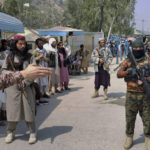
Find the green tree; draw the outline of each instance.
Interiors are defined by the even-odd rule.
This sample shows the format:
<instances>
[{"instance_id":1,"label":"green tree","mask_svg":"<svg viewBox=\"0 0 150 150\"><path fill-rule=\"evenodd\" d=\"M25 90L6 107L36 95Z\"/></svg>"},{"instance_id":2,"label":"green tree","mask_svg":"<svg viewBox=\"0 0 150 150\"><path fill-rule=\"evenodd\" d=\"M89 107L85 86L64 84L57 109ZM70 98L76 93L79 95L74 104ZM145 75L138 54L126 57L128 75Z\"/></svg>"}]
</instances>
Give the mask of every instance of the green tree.
<instances>
[{"instance_id":1,"label":"green tree","mask_svg":"<svg viewBox=\"0 0 150 150\"><path fill-rule=\"evenodd\" d=\"M17 0L7 0L4 2L4 6L2 11L13 16L18 16L19 15L19 11L17 6L18 4L17 5Z\"/></svg>"},{"instance_id":2,"label":"green tree","mask_svg":"<svg viewBox=\"0 0 150 150\"><path fill-rule=\"evenodd\" d=\"M110 0L111 4L112 7L111 12L107 13L110 14L110 24L107 40L108 40L112 31L113 27L114 26L115 26L118 34L124 34L128 35L130 33L126 31L128 30L126 29L131 30L133 26L130 23L133 18L134 7L132 6L135 6L135 0L122 0L124 1L116 0ZM109 7L108 5L107 7Z\"/></svg>"},{"instance_id":3,"label":"green tree","mask_svg":"<svg viewBox=\"0 0 150 150\"><path fill-rule=\"evenodd\" d=\"M21 20L24 24L26 27L37 28L41 27L44 23L42 20L43 20L43 17L44 19L46 15L45 14L41 12L41 10L32 5L33 4L29 1L31 0L5 0L3 9L2 11ZM25 7L24 3L29 3L29 7Z\"/></svg>"},{"instance_id":4,"label":"green tree","mask_svg":"<svg viewBox=\"0 0 150 150\"><path fill-rule=\"evenodd\" d=\"M123 1L117 0L84 0L80 1L78 0L74 0L72 1L68 0L67 3L67 7L64 14L65 18L65 23L63 22L64 25L68 24L72 26L73 27L80 28L86 31L100 31L102 27L102 29L106 35L111 33L111 31L114 33L123 34L121 33L127 34L127 35L132 33L133 29L133 24L131 23L133 19L134 15L134 12L135 0L121 0Z\"/></svg>"},{"instance_id":5,"label":"green tree","mask_svg":"<svg viewBox=\"0 0 150 150\"><path fill-rule=\"evenodd\" d=\"M63 17L62 22L64 26L68 26L68 25L76 28L80 28L81 21L84 21L82 20L81 19L82 11L81 2L83 1L79 0L73 0L69 1L69 0L67 2L67 8L65 9Z\"/></svg>"}]
</instances>

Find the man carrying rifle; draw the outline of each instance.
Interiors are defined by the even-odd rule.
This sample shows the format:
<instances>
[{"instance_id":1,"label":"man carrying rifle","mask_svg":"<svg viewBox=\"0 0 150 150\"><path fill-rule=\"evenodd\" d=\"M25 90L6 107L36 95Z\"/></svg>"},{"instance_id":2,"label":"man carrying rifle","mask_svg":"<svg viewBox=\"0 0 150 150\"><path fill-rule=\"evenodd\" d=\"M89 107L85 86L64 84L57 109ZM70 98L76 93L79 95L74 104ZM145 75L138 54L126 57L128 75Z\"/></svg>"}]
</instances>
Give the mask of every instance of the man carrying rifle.
<instances>
[{"instance_id":1,"label":"man carrying rifle","mask_svg":"<svg viewBox=\"0 0 150 150\"><path fill-rule=\"evenodd\" d=\"M132 145L133 143L133 139L135 123L137 113L139 112L143 122L145 138L145 142L147 150L150 150L150 95L150 85L149 87L150 79L150 64L147 60L144 51L144 45L142 41L137 40L133 42L132 47L128 55L128 59L127 59L122 63L121 67L118 72L117 75L118 78L124 78L127 83L126 103L125 107L126 111L126 133L127 137L124 146L125 149L129 149Z\"/></svg>"},{"instance_id":2,"label":"man carrying rifle","mask_svg":"<svg viewBox=\"0 0 150 150\"><path fill-rule=\"evenodd\" d=\"M104 88L104 98L106 101L107 97L108 86L110 86L110 81L109 66L112 61L113 58L110 50L108 47L105 47L105 42L104 38L100 38L99 41L99 47L98 47L93 50L92 57L94 62L95 78L95 91L92 97L93 98L98 97L99 93L98 93L100 86L103 86Z\"/></svg>"}]
</instances>

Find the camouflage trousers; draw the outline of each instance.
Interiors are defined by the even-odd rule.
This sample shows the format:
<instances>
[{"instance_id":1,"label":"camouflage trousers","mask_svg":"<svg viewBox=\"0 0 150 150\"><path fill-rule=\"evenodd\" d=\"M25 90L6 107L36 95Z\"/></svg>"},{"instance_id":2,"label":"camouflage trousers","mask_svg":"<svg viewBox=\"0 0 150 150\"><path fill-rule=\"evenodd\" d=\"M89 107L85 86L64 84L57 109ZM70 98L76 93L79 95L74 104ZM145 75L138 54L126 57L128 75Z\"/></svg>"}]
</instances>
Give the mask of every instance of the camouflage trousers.
<instances>
[{"instance_id":1,"label":"camouflage trousers","mask_svg":"<svg viewBox=\"0 0 150 150\"><path fill-rule=\"evenodd\" d=\"M145 136L150 137L150 99L148 99L147 95L144 93L131 92L127 92L126 97L126 103L125 107L126 111L126 133L128 136L132 136L134 133L135 124L136 118L137 113L139 112L139 114L141 117L143 124L144 128L144 132Z\"/></svg>"}]
</instances>

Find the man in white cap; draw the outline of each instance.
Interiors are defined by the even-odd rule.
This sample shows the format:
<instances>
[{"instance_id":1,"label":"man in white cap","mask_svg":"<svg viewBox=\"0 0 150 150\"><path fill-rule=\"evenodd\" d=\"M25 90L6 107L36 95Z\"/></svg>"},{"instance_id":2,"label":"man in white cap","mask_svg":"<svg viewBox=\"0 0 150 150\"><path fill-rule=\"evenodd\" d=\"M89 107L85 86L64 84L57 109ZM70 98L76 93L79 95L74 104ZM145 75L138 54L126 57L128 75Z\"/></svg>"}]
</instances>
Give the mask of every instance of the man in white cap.
<instances>
[{"instance_id":1,"label":"man in white cap","mask_svg":"<svg viewBox=\"0 0 150 150\"><path fill-rule=\"evenodd\" d=\"M50 38L49 41L48 45L44 45L45 50L46 49L48 57L49 57L49 62L48 66L49 66L51 71L51 75L49 79L49 87L52 95L56 93L60 93L60 91L58 89L60 82L60 59L57 48L57 42L55 38Z\"/></svg>"},{"instance_id":2,"label":"man in white cap","mask_svg":"<svg viewBox=\"0 0 150 150\"><path fill-rule=\"evenodd\" d=\"M98 92L101 85L104 87L104 99L107 100L107 96L108 86L110 86L110 81L109 66L111 63L113 58L110 50L107 46L107 49L105 46L105 42L104 38L99 38L98 43L99 43L99 47L95 48L93 51L92 56L94 64L95 76L95 91L92 97L93 98L95 98L99 96L99 92Z\"/></svg>"}]
</instances>

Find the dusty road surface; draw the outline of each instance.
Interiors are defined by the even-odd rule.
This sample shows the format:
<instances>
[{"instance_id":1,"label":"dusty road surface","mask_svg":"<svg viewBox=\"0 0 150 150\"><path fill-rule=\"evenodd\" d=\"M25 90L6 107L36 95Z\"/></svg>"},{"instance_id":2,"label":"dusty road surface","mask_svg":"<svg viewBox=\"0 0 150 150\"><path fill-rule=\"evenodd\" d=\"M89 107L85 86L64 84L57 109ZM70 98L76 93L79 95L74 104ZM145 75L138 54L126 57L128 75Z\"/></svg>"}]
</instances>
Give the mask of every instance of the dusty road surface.
<instances>
[{"instance_id":1,"label":"dusty road surface","mask_svg":"<svg viewBox=\"0 0 150 150\"><path fill-rule=\"evenodd\" d=\"M0 127L0 150L123 150L122 146L124 142L125 138L125 111L124 106L125 94L126 88L122 78L122 80L118 80L115 73L112 73L111 78L111 86L109 89L109 100L105 101L103 99L103 88L100 89L100 95L97 99L92 99L91 96L93 92L94 82L94 72L91 66L87 75L75 76L71 77L70 82L71 91L62 93L51 97L48 105L38 106L38 111L36 120L38 131L38 142L32 146L28 144L29 133L26 126L24 122L18 123L16 134L16 138L13 143L9 144L5 144L4 139L6 132L5 127ZM145 150L143 129L141 120L138 115L137 119L134 140L135 138L134 145L130 150ZM112 65L111 68L113 68L117 65Z\"/></svg>"}]
</instances>

